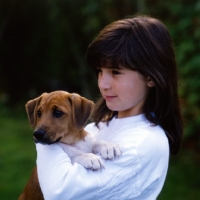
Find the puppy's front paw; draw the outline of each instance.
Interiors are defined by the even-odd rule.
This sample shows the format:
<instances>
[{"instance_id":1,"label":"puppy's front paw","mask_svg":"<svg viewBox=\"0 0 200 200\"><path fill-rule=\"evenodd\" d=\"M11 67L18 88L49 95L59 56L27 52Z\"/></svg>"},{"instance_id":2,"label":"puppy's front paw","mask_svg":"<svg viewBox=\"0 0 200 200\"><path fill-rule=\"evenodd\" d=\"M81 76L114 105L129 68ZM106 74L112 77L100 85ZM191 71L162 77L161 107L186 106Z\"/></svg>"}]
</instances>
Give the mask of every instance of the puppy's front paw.
<instances>
[{"instance_id":1,"label":"puppy's front paw","mask_svg":"<svg viewBox=\"0 0 200 200\"><path fill-rule=\"evenodd\" d=\"M72 163L76 162L77 163L81 164L83 166L88 169L94 170L98 170L104 168L104 166L102 162L98 156L91 153L84 153L73 157L72 159Z\"/></svg>"},{"instance_id":2,"label":"puppy's front paw","mask_svg":"<svg viewBox=\"0 0 200 200\"><path fill-rule=\"evenodd\" d=\"M120 148L117 144L109 143L105 141L96 141L94 145L93 144L93 149L92 149L95 154L97 153L101 153L99 154L105 159L115 159L113 158L121 156L122 153Z\"/></svg>"}]
</instances>

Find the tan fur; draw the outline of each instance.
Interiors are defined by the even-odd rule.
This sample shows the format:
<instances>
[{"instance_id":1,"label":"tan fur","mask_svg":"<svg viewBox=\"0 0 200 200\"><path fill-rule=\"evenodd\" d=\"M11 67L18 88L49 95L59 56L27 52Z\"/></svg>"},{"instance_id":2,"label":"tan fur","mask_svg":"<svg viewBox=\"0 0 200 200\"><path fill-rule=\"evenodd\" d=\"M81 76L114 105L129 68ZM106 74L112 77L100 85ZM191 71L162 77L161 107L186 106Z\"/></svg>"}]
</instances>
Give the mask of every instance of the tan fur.
<instances>
[{"instance_id":1,"label":"tan fur","mask_svg":"<svg viewBox=\"0 0 200 200\"><path fill-rule=\"evenodd\" d=\"M24 190L18 199L19 200L44 200L42 192L40 188L38 178L37 171L37 167L35 167L27 184Z\"/></svg>"}]
</instances>

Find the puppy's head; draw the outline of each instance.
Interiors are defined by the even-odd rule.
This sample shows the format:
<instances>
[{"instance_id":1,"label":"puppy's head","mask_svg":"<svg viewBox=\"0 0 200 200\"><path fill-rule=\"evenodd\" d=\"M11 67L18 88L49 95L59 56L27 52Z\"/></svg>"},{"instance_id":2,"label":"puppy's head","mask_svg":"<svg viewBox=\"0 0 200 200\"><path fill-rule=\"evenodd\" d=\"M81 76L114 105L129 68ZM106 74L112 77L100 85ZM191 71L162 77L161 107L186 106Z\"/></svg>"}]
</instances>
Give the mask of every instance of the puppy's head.
<instances>
[{"instance_id":1,"label":"puppy's head","mask_svg":"<svg viewBox=\"0 0 200 200\"><path fill-rule=\"evenodd\" d=\"M71 94L67 92L61 91L57 91L50 93L44 93L39 97L34 99L27 102L26 106L26 110L29 120L31 127L35 129L33 135L35 142L46 144L51 144L60 141L65 141L67 136L70 135L75 138L80 137L79 133L80 134L92 111L94 106L93 102L77 94Z\"/></svg>"}]
</instances>

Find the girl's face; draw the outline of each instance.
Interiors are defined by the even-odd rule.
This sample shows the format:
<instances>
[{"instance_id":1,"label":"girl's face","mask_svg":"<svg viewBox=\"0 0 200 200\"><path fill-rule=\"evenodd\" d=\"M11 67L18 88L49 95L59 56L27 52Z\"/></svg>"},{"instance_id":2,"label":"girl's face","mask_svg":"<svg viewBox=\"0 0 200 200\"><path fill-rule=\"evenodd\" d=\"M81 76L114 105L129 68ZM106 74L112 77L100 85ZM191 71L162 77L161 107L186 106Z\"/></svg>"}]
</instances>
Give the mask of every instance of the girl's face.
<instances>
[{"instance_id":1,"label":"girl's face","mask_svg":"<svg viewBox=\"0 0 200 200\"><path fill-rule=\"evenodd\" d=\"M126 68L115 69L103 67L104 68L99 68L98 81L98 85L101 93L106 102L108 108L113 111L118 111L118 118L122 118L137 115L143 113L143 106L148 94L150 87L153 87L154 85L153 81L148 77L146 77L135 71L130 70Z\"/></svg>"}]
</instances>

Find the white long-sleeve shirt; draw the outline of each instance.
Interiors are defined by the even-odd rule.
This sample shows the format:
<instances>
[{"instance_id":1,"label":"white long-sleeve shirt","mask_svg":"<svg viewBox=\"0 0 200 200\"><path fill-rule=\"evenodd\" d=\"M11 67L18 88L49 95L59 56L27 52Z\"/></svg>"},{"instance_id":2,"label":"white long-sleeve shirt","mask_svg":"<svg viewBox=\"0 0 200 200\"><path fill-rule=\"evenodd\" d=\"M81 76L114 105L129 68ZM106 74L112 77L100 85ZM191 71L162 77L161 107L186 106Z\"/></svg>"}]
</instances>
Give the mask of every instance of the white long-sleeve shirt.
<instances>
[{"instance_id":1,"label":"white long-sleeve shirt","mask_svg":"<svg viewBox=\"0 0 200 200\"><path fill-rule=\"evenodd\" d=\"M169 153L169 147L168 140L163 130L160 126L155 126L145 119L144 114L120 119L114 117L110 122L108 126L104 123L100 123L100 130L92 123L86 126L85 130L94 135L98 138L110 142L119 144L122 150L122 156L112 161L108 160L104 161L105 170L94 171L88 170L76 163L72 165L70 159L63 150L59 143L48 145L37 144L37 164L39 180L40 184L45 200L130 200L155 200L160 192L163 186L165 180L168 167Z\"/></svg>"}]
</instances>

